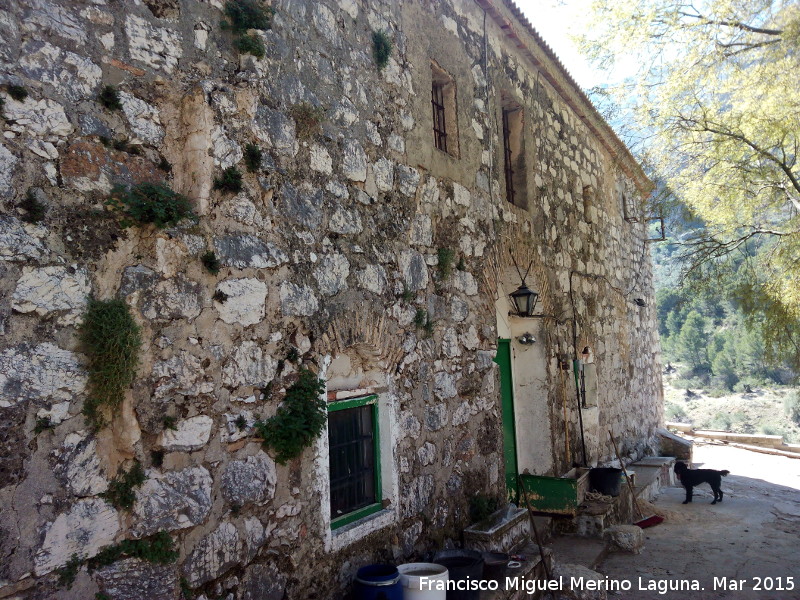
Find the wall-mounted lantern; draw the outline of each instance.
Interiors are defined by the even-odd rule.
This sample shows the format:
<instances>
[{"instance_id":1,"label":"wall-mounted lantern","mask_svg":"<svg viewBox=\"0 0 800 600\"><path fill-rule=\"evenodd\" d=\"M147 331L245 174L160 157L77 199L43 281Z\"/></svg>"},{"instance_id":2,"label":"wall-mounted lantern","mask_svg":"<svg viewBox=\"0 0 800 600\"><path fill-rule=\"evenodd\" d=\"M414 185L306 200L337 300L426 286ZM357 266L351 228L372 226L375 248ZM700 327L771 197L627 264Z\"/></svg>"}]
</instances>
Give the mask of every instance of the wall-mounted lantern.
<instances>
[{"instance_id":1,"label":"wall-mounted lantern","mask_svg":"<svg viewBox=\"0 0 800 600\"><path fill-rule=\"evenodd\" d=\"M509 250L512 260L521 280L521 284L515 291L510 294L510 297L516 310L516 316L523 317L532 317L538 300L539 294L528 287L525 280L530 270L533 260L529 265L524 276L521 273L512 253Z\"/></svg>"},{"instance_id":2,"label":"wall-mounted lantern","mask_svg":"<svg viewBox=\"0 0 800 600\"><path fill-rule=\"evenodd\" d=\"M529 317L533 315L534 311L539 295L538 293L528 288L524 280L523 281L519 288L510 294L512 300L518 316L523 317Z\"/></svg>"}]
</instances>

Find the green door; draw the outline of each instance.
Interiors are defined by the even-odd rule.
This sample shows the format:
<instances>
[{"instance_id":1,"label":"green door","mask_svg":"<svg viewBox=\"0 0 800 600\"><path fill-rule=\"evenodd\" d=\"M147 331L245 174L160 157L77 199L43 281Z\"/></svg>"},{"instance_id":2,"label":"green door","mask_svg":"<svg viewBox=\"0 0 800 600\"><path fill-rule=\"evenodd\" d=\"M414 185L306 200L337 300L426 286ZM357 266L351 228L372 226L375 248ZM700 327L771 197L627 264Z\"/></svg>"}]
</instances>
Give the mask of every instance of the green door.
<instances>
[{"instance_id":1,"label":"green door","mask_svg":"<svg viewBox=\"0 0 800 600\"><path fill-rule=\"evenodd\" d=\"M505 464L505 476L509 499L515 503L518 499L517 459L516 436L515 432L513 386L511 363L511 352L510 339L499 339L495 361L498 365L500 370L500 376L502 407L503 445Z\"/></svg>"}]
</instances>

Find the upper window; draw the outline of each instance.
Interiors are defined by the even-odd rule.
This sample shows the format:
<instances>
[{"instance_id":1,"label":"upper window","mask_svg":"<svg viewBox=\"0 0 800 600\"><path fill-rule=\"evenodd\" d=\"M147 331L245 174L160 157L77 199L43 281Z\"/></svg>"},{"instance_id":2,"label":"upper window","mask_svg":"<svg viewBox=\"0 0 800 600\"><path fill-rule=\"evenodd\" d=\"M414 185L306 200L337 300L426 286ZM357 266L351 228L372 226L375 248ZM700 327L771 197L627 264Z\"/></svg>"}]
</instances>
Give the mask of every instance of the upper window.
<instances>
[{"instance_id":1,"label":"upper window","mask_svg":"<svg viewBox=\"0 0 800 600\"><path fill-rule=\"evenodd\" d=\"M502 102L502 125L504 156L504 167L506 194L506 199L512 204L525 208L527 207L525 171L523 144L523 136L524 112L521 106L503 93Z\"/></svg>"},{"instance_id":2,"label":"upper window","mask_svg":"<svg viewBox=\"0 0 800 600\"><path fill-rule=\"evenodd\" d=\"M432 77L431 97L433 124L434 144L436 148L458 158L458 134L456 112L456 87L453 79L449 74L432 61L431 65Z\"/></svg>"},{"instance_id":3,"label":"upper window","mask_svg":"<svg viewBox=\"0 0 800 600\"><path fill-rule=\"evenodd\" d=\"M331 527L335 529L378 511L382 508L380 468L380 450L377 395L345 400L329 404L328 430L329 436Z\"/></svg>"}]
</instances>

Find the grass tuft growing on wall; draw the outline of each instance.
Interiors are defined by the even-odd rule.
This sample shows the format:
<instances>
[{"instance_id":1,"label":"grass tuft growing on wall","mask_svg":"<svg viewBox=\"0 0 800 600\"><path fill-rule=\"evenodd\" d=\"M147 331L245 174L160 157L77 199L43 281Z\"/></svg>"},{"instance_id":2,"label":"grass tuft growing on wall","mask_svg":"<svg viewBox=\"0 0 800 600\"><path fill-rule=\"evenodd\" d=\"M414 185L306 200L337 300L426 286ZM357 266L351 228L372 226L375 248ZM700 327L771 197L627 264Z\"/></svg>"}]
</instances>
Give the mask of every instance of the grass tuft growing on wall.
<instances>
[{"instance_id":1,"label":"grass tuft growing on wall","mask_svg":"<svg viewBox=\"0 0 800 600\"><path fill-rule=\"evenodd\" d=\"M104 107L109 110L121 110L123 108L119 94L116 88L111 85L106 85L98 95L98 102Z\"/></svg>"},{"instance_id":2,"label":"grass tuft growing on wall","mask_svg":"<svg viewBox=\"0 0 800 600\"><path fill-rule=\"evenodd\" d=\"M95 429L100 427L105 423L100 411L103 406L116 407L123 399L125 390L132 384L139 359L138 353L141 342L140 328L135 322L126 303L120 299L100 300L90 298L80 330L80 341L84 351L89 359L89 395L84 404L83 412L89 422Z\"/></svg>"},{"instance_id":3,"label":"grass tuft growing on wall","mask_svg":"<svg viewBox=\"0 0 800 600\"><path fill-rule=\"evenodd\" d=\"M287 389L285 399L274 416L265 421L257 420L254 426L259 436L263 438L263 445L275 451L275 459L279 464L283 464L296 457L318 437L324 428L327 418L327 408L325 400L320 397L325 392L325 382L308 369L301 368L298 381Z\"/></svg>"},{"instance_id":4,"label":"grass tuft growing on wall","mask_svg":"<svg viewBox=\"0 0 800 600\"><path fill-rule=\"evenodd\" d=\"M438 249L437 254L438 261L437 268L439 274L440 280L444 281L449 278L452 273L453 265L455 254L452 249L443 247Z\"/></svg>"},{"instance_id":5,"label":"grass tuft growing on wall","mask_svg":"<svg viewBox=\"0 0 800 600\"><path fill-rule=\"evenodd\" d=\"M19 207L25 211L25 215L21 219L28 223L38 223L42 221L46 214L46 208L45 204L38 200L32 189L29 189L26 194L26 197L20 202Z\"/></svg>"},{"instance_id":6,"label":"grass tuft growing on wall","mask_svg":"<svg viewBox=\"0 0 800 600\"><path fill-rule=\"evenodd\" d=\"M242 180L242 174L234 165L224 170L220 176L214 178L213 188L219 190L236 194L242 191L243 187Z\"/></svg>"},{"instance_id":7,"label":"grass tuft growing on wall","mask_svg":"<svg viewBox=\"0 0 800 600\"><path fill-rule=\"evenodd\" d=\"M319 132L319 127L325 114L325 109L314 106L306 102L302 102L291 107L289 113L295 122L297 136L301 139L307 139Z\"/></svg>"},{"instance_id":8,"label":"grass tuft growing on wall","mask_svg":"<svg viewBox=\"0 0 800 600\"><path fill-rule=\"evenodd\" d=\"M174 191L164 184L147 182L131 186L116 186L112 191L111 196L105 203L121 216L120 224L126 228L136 224L140 225L153 224L160 229L176 225L182 220L186 218L197 221L198 217L194 213L188 198Z\"/></svg>"},{"instance_id":9,"label":"grass tuft growing on wall","mask_svg":"<svg viewBox=\"0 0 800 600\"><path fill-rule=\"evenodd\" d=\"M21 102L25 100L29 94L23 86L11 84L7 86L7 91L10 97L17 101Z\"/></svg>"},{"instance_id":10,"label":"grass tuft growing on wall","mask_svg":"<svg viewBox=\"0 0 800 600\"><path fill-rule=\"evenodd\" d=\"M230 0L225 4L224 11L227 20L222 21L222 28L231 30L235 34L234 45L241 54L251 54L258 58L263 58L267 52L263 43L259 36L247 33L250 30L267 30L271 28L274 11L271 7L265 6L256 0Z\"/></svg>"},{"instance_id":11,"label":"grass tuft growing on wall","mask_svg":"<svg viewBox=\"0 0 800 600\"><path fill-rule=\"evenodd\" d=\"M260 169L263 156L263 152L259 146L249 142L245 147L244 154L244 161L249 172L256 172Z\"/></svg>"},{"instance_id":12,"label":"grass tuft growing on wall","mask_svg":"<svg viewBox=\"0 0 800 600\"><path fill-rule=\"evenodd\" d=\"M373 56L379 71L383 69L387 64L393 48L392 42L387 33L381 30L372 32L373 52Z\"/></svg>"},{"instance_id":13,"label":"grass tuft growing on wall","mask_svg":"<svg viewBox=\"0 0 800 600\"><path fill-rule=\"evenodd\" d=\"M120 470L116 476L109 484L107 491L101 494L104 499L117 509L124 509L128 510L132 508L136 498L135 490L145 482L146 476L142 465L136 460L132 467L127 471Z\"/></svg>"}]
</instances>

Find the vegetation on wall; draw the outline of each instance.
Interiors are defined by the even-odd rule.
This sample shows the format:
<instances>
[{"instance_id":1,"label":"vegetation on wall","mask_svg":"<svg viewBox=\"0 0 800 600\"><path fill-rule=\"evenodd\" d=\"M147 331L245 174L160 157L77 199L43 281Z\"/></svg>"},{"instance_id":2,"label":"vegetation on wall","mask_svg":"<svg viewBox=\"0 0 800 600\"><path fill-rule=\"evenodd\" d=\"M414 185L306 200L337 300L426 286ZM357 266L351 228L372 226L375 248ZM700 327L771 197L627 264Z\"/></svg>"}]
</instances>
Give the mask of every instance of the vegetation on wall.
<instances>
[{"instance_id":1,"label":"vegetation on wall","mask_svg":"<svg viewBox=\"0 0 800 600\"><path fill-rule=\"evenodd\" d=\"M433 322L431 321L429 313L425 309L419 308L416 311L414 319L414 325L424 331L425 337L429 337L433 334L434 328Z\"/></svg>"},{"instance_id":2,"label":"vegetation on wall","mask_svg":"<svg viewBox=\"0 0 800 600\"><path fill-rule=\"evenodd\" d=\"M88 371L89 394L84 403L83 413L92 427L99 428L104 424L104 419L100 411L103 406L115 407L123 400L125 390L132 384L139 359L138 353L141 342L140 328L135 322L126 303L120 299L102 300L90 299L80 329L80 342L89 360Z\"/></svg>"},{"instance_id":3,"label":"vegetation on wall","mask_svg":"<svg viewBox=\"0 0 800 600\"><path fill-rule=\"evenodd\" d=\"M233 193L235 194L241 192L243 188L242 179L242 174L234 165L224 170L220 176L214 178L213 188L217 190Z\"/></svg>"},{"instance_id":4,"label":"vegetation on wall","mask_svg":"<svg viewBox=\"0 0 800 600\"><path fill-rule=\"evenodd\" d=\"M321 107L314 106L306 102L302 102L291 107L289 111L290 116L294 119L296 127L296 134L301 139L307 139L319 132L319 127L326 111Z\"/></svg>"},{"instance_id":5,"label":"vegetation on wall","mask_svg":"<svg viewBox=\"0 0 800 600\"><path fill-rule=\"evenodd\" d=\"M245 147L244 154L244 158L245 164L249 172L255 172L260 169L263 156L263 152L259 146L249 142Z\"/></svg>"},{"instance_id":6,"label":"vegetation on wall","mask_svg":"<svg viewBox=\"0 0 800 600\"><path fill-rule=\"evenodd\" d=\"M140 487L146 480L144 469L139 461L135 461L132 467L127 471L120 470L114 479L110 482L107 490L100 495L113 506L118 509L128 509L132 508L136 498L135 492L136 488Z\"/></svg>"},{"instance_id":7,"label":"vegetation on wall","mask_svg":"<svg viewBox=\"0 0 800 600\"><path fill-rule=\"evenodd\" d=\"M223 29L231 30L235 35L234 44L239 53L250 54L262 59L265 55L265 48L260 36L248 33L248 30L270 30L274 11L271 7L265 6L256 0L230 0L225 4L224 13L227 19L221 22Z\"/></svg>"},{"instance_id":8,"label":"vegetation on wall","mask_svg":"<svg viewBox=\"0 0 800 600\"><path fill-rule=\"evenodd\" d=\"M86 565L89 571L91 572L101 567L110 565L124 558L135 558L156 564L170 564L176 561L179 554L170 535L162 531L148 538L133 540L124 540L117 544L107 546L92 558L84 559L74 553L65 565L56 571L59 586L71 587L81 567Z\"/></svg>"},{"instance_id":9,"label":"vegetation on wall","mask_svg":"<svg viewBox=\"0 0 800 600\"><path fill-rule=\"evenodd\" d=\"M10 97L17 101L22 102L27 98L28 94L27 90L23 86L11 84L7 86L7 91Z\"/></svg>"},{"instance_id":10,"label":"vegetation on wall","mask_svg":"<svg viewBox=\"0 0 800 600\"><path fill-rule=\"evenodd\" d=\"M214 251L208 250L201 257L201 261L206 270L213 275L217 275L221 268L221 264L217 256Z\"/></svg>"},{"instance_id":11,"label":"vegetation on wall","mask_svg":"<svg viewBox=\"0 0 800 600\"><path fill-rule=\"evenodd\" d=\"M440 279L443 281L449 278L452 272L455 255L454 251L450 248L440 247L437 252L437 256L438 260L437 267Z\"/></svg>"},{"instance_id":12,"label":"vegetation on wall","mask_svg":"<svg viewBox=\"0 0 800 600\"><path fill-rule=\"evenodd\" d=\"M388 35L382 30L372 32L373 56L379 71L383 69L387 64L393 48L392 42Z\"/></svg>"},{"instance_id":13,"label":"vegetation on wall","mask_svg":"<svg viewBox=\"0 0 800 600\"><path fill-rule=\"evenodd\" d=\"M325 382L308 369L300 368L298 381L288 388L284 400L274 416L265 421L257 420L254 426L259 436L263 438L263 445L275 452L275 459L279 464L283 464L296 457L318 437L324 428L327 417L327 408L325 400L321 396L325 390Z\"/></svg>"},{"instance_id":14,"label":"vegetation on wall","mask_svg":"<svg viewBox=\"0 0 800 600\"><path fill-rule=\"evenodd\" d=\"M131 186L115 186L110 197L105 204L121 216L120 224L126 228L135 225L153 224L159 228L177 225L180 221L187 218L196 221L198 218L193 211L189 199L161 183L146 182Z\"/></svg>"},{"instance_id":15,"label":"vegetation on wall","mask_svg":"<svg viewBox=\"0 0 800 600\"><path fill-rule=\"evenodd\" d=\"M111 85L106 85L102 90L98 96L99 103L108 110L122 110L123 107L117 89Z\"/></svg>"},{"instance_id":16,"label":"vegetation on wall","mask_svg":"<svg viewBox=\"0 0 800 600\"><path fill-rule=\"evenodd\" d=\"M29 189L26 194L25 198L20 202L19 207L22 208L25 213L22 218L23 221L30 223L36 223L40 222L44 219L46 212L46 208L45 204L38 200L32 189Z\"/></svg>"}]
</instances>

